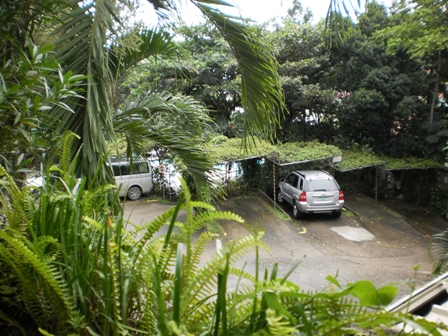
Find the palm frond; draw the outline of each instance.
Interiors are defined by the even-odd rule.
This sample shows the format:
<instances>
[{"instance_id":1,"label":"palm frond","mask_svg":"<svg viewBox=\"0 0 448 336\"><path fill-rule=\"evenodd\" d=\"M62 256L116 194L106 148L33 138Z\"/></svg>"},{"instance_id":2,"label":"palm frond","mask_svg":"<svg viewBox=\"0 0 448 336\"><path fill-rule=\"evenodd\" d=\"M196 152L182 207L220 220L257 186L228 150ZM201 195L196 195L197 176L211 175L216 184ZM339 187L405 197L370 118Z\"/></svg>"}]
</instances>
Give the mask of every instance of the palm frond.
<instances>
[{"instance_id":1,"label":"palm frond","mask_svg":"<svg viewBox=\"0 0 448 336\"><path fill-rule=\"evenodd\" d=\"M77 135L83 140L75 141L74 153L81 149L78 164L78 174L87 176L89 182L97 172L97 167L101 166L103 156L107 153L106 140L113 139L114 135L111 119L110 108L110 100L108 84L113 82L113 77L107 65L109 55L105 47L108 43L108 35L117 19L115 3L113 0L108 0L97 2L90 2L87 6L86 2L70 1L67 5L70 9L61 19L62 24L54 30L53 35L57 37L56 44L56 56L62 64L76 74L87 75L85 99L73 98L66 104L73 106L74 113L68 113L59 107L51 112L55 121L53 127L61 134L68 129ZM105 171L99 178L100 182L110 180Z\"/></svg>"},{"instance_id":2,"label":"palm frond","mask_svg":"<svg viewBox=\"0 0 448 336\"><path fill-rule=\"evenodd\" d=\"M429 253L430 260L433 264L433 272L435 275L440 274L444 272L448 269L448 229L442 232L433 236L430 248L430 255Z\"/></svg>"},{"instance_id":3,"label":"palm frond","mask_svg":"<svg viewBox=\"0 0 448 336\"><path fill-rule=\"evenodd\" d=\"M211 169L212 165L204 149L203 126L209 119L203 108L191 98L178 96L174 97L164 94L148 94L144 99L136 101L131 108L118 114L114 118L114 128L117 133L125 136L128 147L128 156L132 153L143 153L141 138L154 141L170 151L186 168L193 180L198 195L204 199L209 199L208 178L205 172ZM159 122L163 118L163 123ZM180 127L179 125L189 125Z\"/></svg>"},{"instance_id":4,"label":"palm frond","mask_svg":"<svg viewBox=\"0 0 448 336\"><path fill-rule=\"evenodd\" d=\"M241 90L244 112L244 121L245 135L251 134L265 138L271 138L282 114L285 110L282 89L277 71L277 62L270 52L270 48L257 35L254 29L246 25L240 19L221 12L211 5L229 5L229 3L221 0L206 1L198 0L191 0L201 11L208 20L216 26L230 46L239 64L242 76Z\"/></svg>"},{"instance_id":5,"label":"palm frond","mask_svg":"<svg viewBox=\"0 0 448 336\"><path fill-rule=\"evenodd\" d=\"M110 62L109 66L117 83L122 82L127 73L142 60L151 57L171 58L177 55L178 53L176 44L172 42L172 37L166 32L153 29L145 29L134 34L136 36L126 36L116 40L111 47L109 58ZM135 39L137 46L135 47L127 47L125 43L121 43L124 39L124 41L128 38Z\"/></svg>"}]
</instances>

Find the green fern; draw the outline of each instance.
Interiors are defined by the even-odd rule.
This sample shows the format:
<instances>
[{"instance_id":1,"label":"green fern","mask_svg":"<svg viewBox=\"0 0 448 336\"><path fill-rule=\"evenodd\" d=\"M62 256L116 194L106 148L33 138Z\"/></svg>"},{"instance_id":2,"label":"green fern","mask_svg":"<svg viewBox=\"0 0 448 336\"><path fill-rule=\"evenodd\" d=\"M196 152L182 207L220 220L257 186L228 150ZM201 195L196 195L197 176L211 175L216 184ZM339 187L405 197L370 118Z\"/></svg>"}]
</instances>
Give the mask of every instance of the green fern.
<instances>
[{"instance_id":1,"label":"green fern","mask_svg":"<svg viewBox=\"0 0 448 336\"><path fill-rule=\"evenodd\" d=\"M30 249L30 245L23 242L26 239L19 231L12 235L0 230L0 238L3 244L2 249L2 260L13 270L23 289L22 296L30 310L30 312L36 321L47 323L53 319L48 317L58 310L60 315L65 316L65 321L69 321L74 310L74 304L68 292L61 275L56 267L52 263L52 258L45 257L38 251ZM54 241L49 237L41 239L54 243ZM36 281L36 276L43 281ZM28 269L31 265L32 272ZM37 285L40 284L41 288Z\"/></svg>"},{"instance_id":2,"label":"green fern","mask_svg":"<svg viewBox=\"0 0 448 336\"><path fill-rule=\"evenodd\" d=\"M49 171L56 171L60 173L63 180L67 182L70 178L70 174L72 171L71 167L72 161L72 145L75 139L75 138L80 139L80 137L73 132L67 131L61 136L61 140L57 144L58 148L57 152L58 158L57 157L58 165L51 166Z\"/></svg>"},{"instance_id":3,"label":"green fern","mask_svg":"<svg viewBox=\"0 0 448 336\"><path fill-rule=\"evenodd\" d=\"M267 308L266 315L267 326L268 324L267 330L263 330L262 335L277 335L281 336L294 334L298 332L298 330L292 326L289 321L285 320L283 316L278 316L274 310L268 309Z\"/></svg>"},{"instance_id":4,"label":"green fern","mask_svg":"<svg viewBox=\"0 0 448 336\"><path fill-rule=\"evenodd\" d=\"M0 166L0 184L0 189L2 189L6 192L0 194L0 209L1 213L7 220L9 226L22 232L26 230L30 223L34 209L34 204L32 199L29 195L29 188L19 189L12 177L7 173L4 167Z\"/></svg>"},{"instance_id":5,"label":"green fern","mask_svg":"<svg viewBox=\"0 0 448 336\"><path fill-rule=\"evenodd\" d=\"M217 284L217 277L227 252L219 253L205 265L200 266L200 256L206 245L214 236L204 232L193 242L193 235L205 226L208 221L221 219L242 221L241 217L225 212L209 212L215 208L201 202L194 202L189 200L189 193L185 192L183 204L178 207L187 211L187 220L184 224L171 220L171 226L175 225L181 229L178 233L171 235L169 244L164 246L161 251L162 242L160 238L154 237L155 232L173 216L175 209L170 209L169 215L165 214L159 217L153 222L144 226L148 231L140 241L138 249L140 256L134 260L138 260L134 267L139 268L141 274L147 274L147 265L152 265L153 272L156 267L162 267L157 271L161 276L157 291L149 290L147 300L153 300L151 306L160 308L147 311L143 319L145 327L150 328L149 332L156 332L155 327L161 324L153 319L159 320L162 314L169 314L164 320L171 320L170 313L156 302L171 302L176 282L173 273L177 248L181 242L186 245L185 256L181 264L182 276L180 300L176 304L182 323L179 327L191 332L199 329L203 331L205 326L209 325L211 321L209 317L214 310L215 304L213 294ZM248 238L228 247L232 255L230 259L234 261L256 245L263 245L258 238ZM149 281L154 287L154 277L142 276L148 285ZM207 212L198 212L194 216L195 209L205 209ZM253 298L248 293L245 298ZM154 253L154 257L149 256Z\"/></svg>"}]
</instances>

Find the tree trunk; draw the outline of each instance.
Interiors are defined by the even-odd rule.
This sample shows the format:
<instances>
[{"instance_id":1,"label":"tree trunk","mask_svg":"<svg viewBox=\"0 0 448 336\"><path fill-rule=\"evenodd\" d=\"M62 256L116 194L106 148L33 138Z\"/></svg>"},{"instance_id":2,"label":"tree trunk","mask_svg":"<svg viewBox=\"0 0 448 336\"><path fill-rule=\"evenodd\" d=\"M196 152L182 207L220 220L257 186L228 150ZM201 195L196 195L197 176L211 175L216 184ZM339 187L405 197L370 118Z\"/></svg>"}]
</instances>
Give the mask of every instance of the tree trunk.
<instances>
[{"instance_id":1,"label":"tree trunk","mask_svg":"<svg viewBox=\"0 0 448 336\"><path fill-rule=\"evenodd\" d=\"M439 84L440 79L441 59L441 52L439 49L438 53L436 77L436 82L434 88L433 95L430 112L430 117L429 121L432 125L434 117L434 112L436 101L437 101Z\"/></svg>"}]
</instances>

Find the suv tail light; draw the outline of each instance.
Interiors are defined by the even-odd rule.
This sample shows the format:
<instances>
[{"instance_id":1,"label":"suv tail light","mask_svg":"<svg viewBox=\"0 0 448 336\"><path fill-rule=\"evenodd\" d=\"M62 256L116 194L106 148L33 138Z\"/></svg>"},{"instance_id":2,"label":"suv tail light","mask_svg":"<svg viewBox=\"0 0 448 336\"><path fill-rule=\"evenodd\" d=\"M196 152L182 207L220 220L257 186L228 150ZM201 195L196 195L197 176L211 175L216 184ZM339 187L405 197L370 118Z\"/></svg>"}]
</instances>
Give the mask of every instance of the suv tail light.
<instances>
[{"instance_id":1,"label":"suv tail light","mask_svg":"<svg viewBox=\"0 0 448 336\"><path fill-rule=\"evenodd\" d=\"M307 202L306 193L304 190L300 195L299 198L299 202Z\"/></svg>"},{"instance_id":2,"label":"suv tail light","mask_svg":"<svg viewBox=\"0 0 448 336\"><path fill-rule=\"evenodd\" d=\"M342 190L339 190L339 201L344 201L344 194Z\"/></svg>"}]
</instances>

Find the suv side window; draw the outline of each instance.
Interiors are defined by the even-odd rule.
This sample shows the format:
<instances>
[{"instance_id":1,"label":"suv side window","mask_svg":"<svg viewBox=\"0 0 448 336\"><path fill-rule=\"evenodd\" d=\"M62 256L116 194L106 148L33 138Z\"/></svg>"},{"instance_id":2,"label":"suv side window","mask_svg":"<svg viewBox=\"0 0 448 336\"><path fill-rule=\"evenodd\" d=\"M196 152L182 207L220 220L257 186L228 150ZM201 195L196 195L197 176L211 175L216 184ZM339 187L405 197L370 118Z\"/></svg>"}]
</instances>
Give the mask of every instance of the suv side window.
<instances>
[{"instance_id":1,"label":"suv side window","mask_svg":"<svg viewBox=\"0 0 448 336\"><path fill-rule=\"evenodd\" d=\"M300 178L300 182L299 187L298 189L303 191L304 189L304 179L302 178Z\"/></svg>"},{"instance_id":2,"label":"suv side window","mask_svg":"<svg viewBox=\"0 0 448 336\"><path fill-rule=\"evenodd\" d=\"M285 178L285 182L295 187L297 186L298 176L296 174L292 173L293 174L288 175L286 179Z\"/></svg>"},{"instance_id":3,"label":"suv side window","mask_svg":"<svg viewBox=\"0 0 448 336\"><path fill-rule=\"evenodd\" d=\"M293 185L296 189L297 188L299 180L299 176L295 175L294 176L294 180Z\"/></svg>"}]
</instances>

